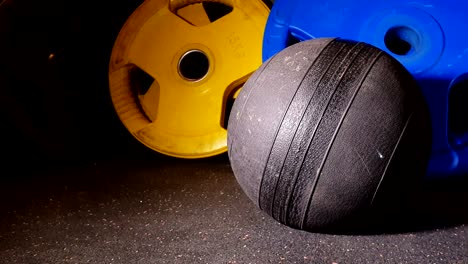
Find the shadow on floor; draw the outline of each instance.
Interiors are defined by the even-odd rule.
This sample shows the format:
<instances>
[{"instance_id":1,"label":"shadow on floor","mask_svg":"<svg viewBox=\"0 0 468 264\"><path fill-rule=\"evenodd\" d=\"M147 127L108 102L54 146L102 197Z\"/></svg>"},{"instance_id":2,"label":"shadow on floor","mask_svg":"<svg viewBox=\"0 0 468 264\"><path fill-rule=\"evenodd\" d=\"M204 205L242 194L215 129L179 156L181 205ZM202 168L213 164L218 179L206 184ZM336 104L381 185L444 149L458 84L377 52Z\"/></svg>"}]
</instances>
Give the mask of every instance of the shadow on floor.
<instances>
[{"instance_id":1,"label":"shadow on floor","mask_svg":"<svg viewBox=\"0 0 468 264\"><path fill-rule=\"evenodd\" d=\"M387 203L382 207L378 208L377 212L374 216L375 221L372 227L371 233L395 233L414 232L447 228L464 224L468 224L468 212L465 207L468 202L468 177L456 176L429 180L423 180L413 187L412 191L405 193L394 193L394 199L392 204Z\"/></svg>"}]
</instances>

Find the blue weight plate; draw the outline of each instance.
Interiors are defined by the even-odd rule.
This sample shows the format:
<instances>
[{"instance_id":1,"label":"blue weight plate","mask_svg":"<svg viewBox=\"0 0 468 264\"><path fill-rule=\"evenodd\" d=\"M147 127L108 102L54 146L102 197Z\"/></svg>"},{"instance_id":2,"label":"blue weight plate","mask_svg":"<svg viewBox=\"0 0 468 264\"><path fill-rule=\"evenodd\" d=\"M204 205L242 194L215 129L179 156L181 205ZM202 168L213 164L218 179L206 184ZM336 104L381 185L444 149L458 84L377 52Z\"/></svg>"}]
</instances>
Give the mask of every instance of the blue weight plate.
<instances>
[{"instance_id":1,"label":"blue weight plate","mask_svg":"<svg viewBox=\"0 0 468 264\"><path fill-rule=\"evenodd\" d=\"M266 60L281 50L297 42L314 38L329 37L336 37L369 43L389 53L404 65L413 75L418 82L429 105L433 129L433 153L429 164L428 175L468 174L468 35L466 31L468 27L468 2L455 0L429 0L425 1L383 0L372 1L362 0L349 1L337 0L328 1L308 0L277 0L272 8L265 32L263 48L263 59Z\"/></svg>"}]
</instances>

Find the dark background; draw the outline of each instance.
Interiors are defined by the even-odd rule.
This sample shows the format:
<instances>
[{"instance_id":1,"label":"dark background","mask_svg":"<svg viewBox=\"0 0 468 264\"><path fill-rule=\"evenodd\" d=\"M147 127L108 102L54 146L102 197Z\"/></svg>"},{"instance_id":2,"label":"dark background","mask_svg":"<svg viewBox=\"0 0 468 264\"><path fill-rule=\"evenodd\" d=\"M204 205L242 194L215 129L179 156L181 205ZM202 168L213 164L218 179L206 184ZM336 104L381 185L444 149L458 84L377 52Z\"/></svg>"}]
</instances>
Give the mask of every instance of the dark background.
<instances>
[{"instance_id":1,"label":"dark background","mask_svg":"<svg viewBox=\"0 0 468 264\"><path fill-rule=\"evenodd\" d=\"M5 0L0 7L0 116L1 123L0 138L2 161L6 164L40 165L61 164L85 164L108 160L154 156L152 152L148 151L133 139L120 122L113 109L108 90L108 64L114 41L126 19L141 2L141 0L101 1L69 1L51 0L43 1L21 0Z\"/></svg>"}]
</instances>

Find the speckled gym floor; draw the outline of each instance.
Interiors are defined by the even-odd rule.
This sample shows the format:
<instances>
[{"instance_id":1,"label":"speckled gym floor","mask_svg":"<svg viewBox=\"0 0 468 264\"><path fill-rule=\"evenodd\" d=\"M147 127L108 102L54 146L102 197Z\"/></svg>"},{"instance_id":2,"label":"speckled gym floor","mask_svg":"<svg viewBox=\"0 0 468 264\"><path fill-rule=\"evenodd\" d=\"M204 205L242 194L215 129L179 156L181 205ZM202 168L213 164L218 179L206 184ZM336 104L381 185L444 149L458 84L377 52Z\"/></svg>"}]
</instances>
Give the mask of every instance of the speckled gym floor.
<instances>
[{"instance_id":1,"label":"speckled gym floor","mask_svg":"<svg viewBox=\"0 0 468 264\"><path fill-rule=\"evenodd\" d=\"M158 157L144 162L117 161L78 167L66 167L31 170L11 170L9 180L3 181L1 193L0 263L7 263L358 263L468 263L468 234L466 205L467 195L463 189L439 184L429 184L416 195L413 215L404 217L408 222L390 222L377 234L336 235L307 233L282 226L254 207L238 186L232 173L226 155L216 158L194 161L189 161Z\"/></svg>"}]
</instances>

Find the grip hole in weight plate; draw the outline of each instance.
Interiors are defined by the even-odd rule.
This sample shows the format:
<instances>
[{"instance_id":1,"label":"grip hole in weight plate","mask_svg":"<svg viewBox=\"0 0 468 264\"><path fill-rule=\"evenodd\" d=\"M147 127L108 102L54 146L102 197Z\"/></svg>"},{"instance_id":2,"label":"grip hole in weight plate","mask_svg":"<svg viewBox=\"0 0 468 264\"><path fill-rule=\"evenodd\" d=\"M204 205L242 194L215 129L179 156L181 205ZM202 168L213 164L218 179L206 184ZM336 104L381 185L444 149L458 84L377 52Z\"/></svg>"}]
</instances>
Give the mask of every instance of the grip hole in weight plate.
<instances>
[{"instance_id":1,"label":"grip hole in weight plate","mask_svg":"<svg viewBox=\"0 0 468 264\"><path fill-rule=\"evenodd\" d=\"M394 27L387 31L385 35L384 40L386 47L393 53L397 55L407 55L415 51L416 47L419 46L419 37L416 31L409 27L403 26Z\"/></svg>"},{"instance_id":2,"label":"grip hole in weight plate","mask_svg":"<svg viewBox=\"0 0 468 264\"><path fill-rule=\"evenodd\" d=\"M468 123L467 119L468 115L468 73L465 73L456 79L451 87L449 97L449 114L448 118L449 130L451 134L452 140L452 144L456 147L468 147Z\"/></svg>"},{"instance_id":3,"label":"grip hole in weight plate","mask_svg":"<svg viewBox=\"0 0 468 264\"><path fill-rule=\"evenodd\" d=\"M225 16L231 12L232 12L233 8L233 7L221 3L211 2L203 2L203 6L211 22L213 22Z\"/></svg>"},{"instance_id":4,"label":"grip hole in weight plate","mask_svg":"<svg viewBox=\"0 0 468 264\"><path fill-rule=\"evenodd\" d=\"M195 26L203 26L213 22L223 17L232 12L233 8L232 6L229 6L222 3L212 2L202 2L193 4L177 9L175 13L180 17L191 24Z\"/></svg>"},{"instance_id":5,"label":"grip hole in weight plate","mask_svg":"<svg viewBox=\"0 0 468 264\"><path fill-rule=\"evenodd\" d=\"M290 31L287 37L286 42L287 46L290 46L298 43L302 41L298 38L299 37L294 36Z\"/></svg>"},{"instance_id":6,"label":"grip hole in weight plate","mask_svg":"<svg viewBox=\"0 0 468 264\"><path fill-rule=\"evenodd\" d=\"M159 85L155 79L150 75L135 65L130 65L128 73L129 73L129 85L131 88L132 92L136 97L134 98L139 98L144 97L153 85L153 89L158 89ZM140 101L141 100L135 100L136 104L140 111L147 120L151 122L152 120L148 114L144 110L144 108ZM157 102L155 104L157 107Z\"/></svg>"},{"instance_id":7,"label":"grip hole in weight plate","mask_svg":"<svg viewBox=\"0 0 468 264\"><path fill-rule=\"evenodd\" d=\"M139 95L145 95L155 80L154 78L144 71L136 66L132 66L129 72L130 76L130 80L131 86L132 87L134 88L134 92Z\"/></svg>"}]
</instances>

